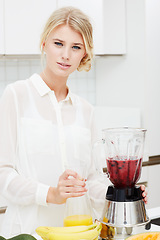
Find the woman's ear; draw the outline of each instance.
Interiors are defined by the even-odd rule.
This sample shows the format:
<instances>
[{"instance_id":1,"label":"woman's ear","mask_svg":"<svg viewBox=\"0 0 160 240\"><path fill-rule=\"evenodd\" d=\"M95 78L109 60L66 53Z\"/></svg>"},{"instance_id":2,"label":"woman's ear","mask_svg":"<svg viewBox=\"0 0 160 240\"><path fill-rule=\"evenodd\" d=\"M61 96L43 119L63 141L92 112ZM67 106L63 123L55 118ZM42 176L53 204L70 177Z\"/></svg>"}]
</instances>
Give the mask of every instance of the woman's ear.
<instances>
[{"instance_id":1,"label":"woman's ear","mask_svg":"<svg viewBox=\"0 0 160 240\"><path fill-rule=\"evenodd\" d=\"M45 50L45 42L43 42L42 45L43 50Z\"/></svg>"}]
</instances>

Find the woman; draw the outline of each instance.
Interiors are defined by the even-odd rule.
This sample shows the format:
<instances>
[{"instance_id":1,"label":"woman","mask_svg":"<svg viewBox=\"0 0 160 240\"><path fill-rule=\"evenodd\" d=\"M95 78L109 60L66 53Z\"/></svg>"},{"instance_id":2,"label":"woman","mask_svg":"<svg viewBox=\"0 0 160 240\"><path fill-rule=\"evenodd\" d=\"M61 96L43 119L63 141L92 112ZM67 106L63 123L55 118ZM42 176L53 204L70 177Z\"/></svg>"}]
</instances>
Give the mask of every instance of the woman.
<instances>
[{"instance_id":1,"label":"woman","mask_svg":"<svg viewBox=\"0 0 160 240\"><path fill-rule=\"evenodd\" d=\"M67 80L69 75L77 69L89 71L91 64L93 44L92 35L92 27L87 16L77 9L71 8L62 8L53 13L46 24L41 39L41 47L42 53L46 55L46 66L44 70L40 75L36 74L32 75L29 79L15 82L7 87L2 97L0 105L0 109L3 116L0 121L0 192L7 200L7 209L4 221L1 227L1 235L7 238L22 233L27 233L34 234L36 227L41 225L50 226L62 226L64 217L65 203L68 198L81 197L88 191L93 208L95 207L100 210L103 206L106 192L106 184L99 181L96 175L93 161L91 157L91 147L96 138L93 107L83 99L71 93L67 86ZM75 171L73 165L77 165L85 171L79 173ZM86 182L83 178L87 179L88 186L86 189Z\"/></svg>"}]
</instances>

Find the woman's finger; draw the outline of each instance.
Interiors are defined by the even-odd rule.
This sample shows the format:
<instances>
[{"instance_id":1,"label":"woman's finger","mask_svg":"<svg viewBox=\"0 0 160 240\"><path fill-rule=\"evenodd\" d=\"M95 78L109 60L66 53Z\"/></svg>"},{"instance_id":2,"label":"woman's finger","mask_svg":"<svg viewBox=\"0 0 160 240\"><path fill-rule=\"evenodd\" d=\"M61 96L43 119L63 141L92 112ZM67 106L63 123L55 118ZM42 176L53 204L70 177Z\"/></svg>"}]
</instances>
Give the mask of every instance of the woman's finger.
<instances>
[{"instance_id":1,"label":"woman's finger","mask_svg":"<svg viewBox=\"0 0 160 240\"><path fill-rule=\"evenodd\" d=\"M65 193L66 200L68 198L78 197L82 197L81 196L85 195L85 192L76 192L72 193Z\"/></svg>"},{"instance_id":2,"label":"woman's finger","mask_svg":"<svg viewBox=\"0 0 160 240\"><path fill-rule=\"evenodd\" d=\"M65 187L64 190L64 192L69 193L75 193L82 192L86 193L87 191L87 189L83 187Z\"/></svg>"},{"instance_id":3,"label":"woman's finger","mask_svg":"<svg viewBox=\"0 0 160 240\"><path fill-rule=\"evenodd\" d=\"M143 199L145 203L146 205L147 203L147 193L145 185L141 185L142 195Z\"/></svg>"},{"instance_id":4,"label":"woman's finger","mask_svg":"<svg viewBox=\"0 0 160 240\"><path fill-rule=\"evenodd\" d=\"M67 178L72 177L76 179L83 180L85 180L79 175L78 174L78 173L70 169L67 169L67 171L66 169L60 177L60 179L69 179Z\"/></svg>"},{"instance_id":5,"label":"woman's finger","mask_svg":"<svg viewBox=\"0 0 160 240\"><path fill-rule=\"evenodd\" d=\"M85 187L86 185L86 183L84 181L75 179L66 179L68 180L64 180L62 184L67 187L74 186L75 186L78 187L76 186Z\"/></svg>"},{"instance_id":6,"label":"woman's finger","mask_svg":"<svg viewBox=\"0 0 160 240\"><path fill-rule=\"evenodd\" d=\"M141 190L144 191L145 191L145 185L141 185Z\"/></svg>"}]
</instances>

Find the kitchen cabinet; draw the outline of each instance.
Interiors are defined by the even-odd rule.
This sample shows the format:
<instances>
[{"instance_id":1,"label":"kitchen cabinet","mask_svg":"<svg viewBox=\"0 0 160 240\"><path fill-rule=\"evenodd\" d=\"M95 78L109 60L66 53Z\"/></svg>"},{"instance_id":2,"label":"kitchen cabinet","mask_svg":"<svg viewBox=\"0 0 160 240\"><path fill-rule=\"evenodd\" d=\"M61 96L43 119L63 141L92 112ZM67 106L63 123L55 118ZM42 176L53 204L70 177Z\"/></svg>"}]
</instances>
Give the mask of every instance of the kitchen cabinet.
<instances>
[{"instance_id":1,"label":"kitchen cabinet","mask_svg":"<svg viewBox=\"0 0 160 240\"><path fill-rule=\"evenodd\" d=\"M126 54L126 36L125 31L126 33L125 24L125 0L86 0L62 0L58 0L58 7L69 6L73 6L79 8L89 16L91 21L93 25L94 33L93 35L94 39L94 53L98 55L109 54Z\"/></svg>"},{"instance_id":2,"label":"kitchen cabinet","mask_svg":"<svg viewBox=\"0 0 160 240\"><path fill-rule=\"evenodd\" d=\"M3 54L4 54L4 10L3 12L4 6L4 1L2 0L0 0L0 55Z\"/></svg>"},{"instance_id":3,"label":"kitchen cabinet","mask_svg":"<svg viewBox=\"0 0 160 240\"><path fill-rule=\"evenodd\" d=\"M16 54L40 54L39 46L40 36L43 29L45 23L49 16L56 8L56 0L22 0L24 1L18 0L4 0L4 10L5 32L5 54L13 55Z\"/></svg>"},{"instance_id":4,"label":"kitchen cabinet","mask_svg":"<svg viewBox=\"0 0 160 240\"><path fill-rule=\"evenodd\" d=\"M73 6L79 8L87 14L90 18L93 25L94 31L93 38L94 36L94 53L98 55L109 54L125 54L126 52L125 20L125 0L78 0L45 0L23 0L25 1L17 0L0 0L0 32L2 37L0 41L3 41L0 48L0 52L7 55L40 54L39 43L40 35L43 29L45 23L49 16L57 7L68 6ZM5 51L4 49L4 38L5 40Z\"/></svg>"}]
</instances>

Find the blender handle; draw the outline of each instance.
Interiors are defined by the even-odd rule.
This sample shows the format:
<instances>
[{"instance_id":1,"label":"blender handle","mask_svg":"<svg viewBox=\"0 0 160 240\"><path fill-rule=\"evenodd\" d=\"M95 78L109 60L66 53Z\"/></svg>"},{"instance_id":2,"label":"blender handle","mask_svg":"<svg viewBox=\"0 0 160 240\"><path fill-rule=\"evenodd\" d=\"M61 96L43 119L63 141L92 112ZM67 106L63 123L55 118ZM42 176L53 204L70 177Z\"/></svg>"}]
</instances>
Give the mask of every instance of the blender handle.
<instances>
[{"instance_id":1,"label":"blender handle","mask_svg":"<svg viewBox=\"0 0 160 240\"><path fill-rule=\"evenodd\" d=\"M107 168L105 153L104 147L105 139L101 139L97 141L93 144L93 157L96 170L99 175L102 175L108 178L109 178L109 174Z\"/></svg>"}]
</instances>

